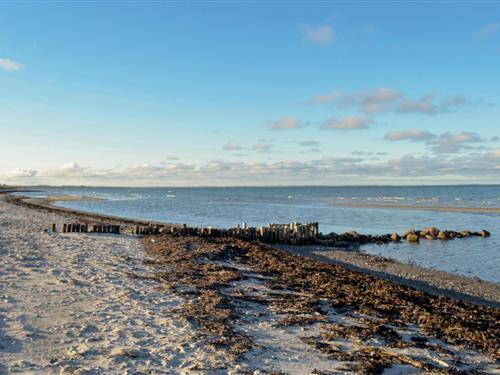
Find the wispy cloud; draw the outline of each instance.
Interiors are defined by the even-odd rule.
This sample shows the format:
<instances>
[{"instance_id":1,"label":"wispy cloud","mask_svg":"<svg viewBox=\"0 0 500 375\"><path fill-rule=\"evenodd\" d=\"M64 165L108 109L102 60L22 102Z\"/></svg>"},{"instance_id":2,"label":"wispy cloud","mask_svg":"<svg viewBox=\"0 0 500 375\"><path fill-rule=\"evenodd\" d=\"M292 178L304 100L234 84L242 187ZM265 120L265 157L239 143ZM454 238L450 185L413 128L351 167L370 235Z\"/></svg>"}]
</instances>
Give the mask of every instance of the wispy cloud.
<instances>
[{"instance_id":1,"label":"wispy cloud","mask_svg":"<svg viewBox=\"0 0 500 375\"><path fill-rule=\"evenodd\" d=\"M413 142L423 142L427 141L436 137L433 133L419 129L412 129L405 131L390 131L385 134L384 139L391 141L395 141L406 140Z\"/></svg>"},{"instance_id":2,"label":"wispy cloud","mask_svg":"<svg viewBox=\"0 0 500 375\"><path fill-rule=\"evenodd\" d=\"M308 101L311 104L319 104L330 103L334 102L342 96L342 94L340 90L336 90L330 93L318 95L312 98Z\"/></svg>"},{"instance_id":3,"label":"wispy cloud","mask_svg":"<svg viewBox=\"0 0 500 375\"><path fill-rule=\"evenodd\" d=\"M300 29L303 35L303 39L308 42L318 44L331 44L335 42L335 33L332 27L328 25L321 25L317 26L302 26Z\"/></svg>"},{"instance_id":4,"label":"wispy cloud","mask_svg":"<svg viewBox=\"0 0 500 375\"><path fill-rule=\"evenodd\" d=\"M362 112L370 114L380 113L388 111L391 105L404 96L400 91L387 88L377 88L364 91L355 92L342 98L341 104L345 106L359 108Z\"/></svg>"},{"instance_id":5,"label":"wispy cloud","mask_svg":"<svg viewBox=\"0 0 500 375\"><path fill-rule=\"evenodd\" d=\"M228 141L224 146L223 144L223 149L230 151L234 151L241 150L242 148L238 142L232 141Z\"/></svg>"},{"instance_id":6,"label":"wispy cloud","mask_svg":"<svg viewBox=\"0 0 500 375\"><path fill-rule=\"evenodd\" d=\"M483 27L478 31L475 34L476 37L484 37L490 35L499 31L500 29L500 22L493 22Z\"/></svg>"},{"instance_id":7,"label":"wispy cloud","mask_svg":"<svg viewBox=\"0 0 500 375\"><path fill-rule=\"evenodd\" d=\"M462 132L454 134L448 132L437 135L430 132L418 129L412 129L405 131L391 131L385 134L384 139L391 141L398 141L423 142L433 153L440 154L447 154L458 153L466 149L471 149L473 144L485 142L478 134L471 132Z\"/></svg>"},{"instance_id":8,"label":"wispy cloud","mask_svg":"<svg viewBox=\"0 0 500 375\"><path fill-rule=\"evenodd\" d=\"M428 94L416 99L412 98L398 90L387 88L375 88L366 90L356 91L349 94L343 95L340 90L336 90L330 93L318 95L308 100L308 103L317 105L330 103L341 108L353 108L363 113L372 115L390 112L407 113L435 114L449 112L463 106L475 104L473 101L463 96L458 96L444 97L440 99L434 95Z\"/></svg>"},{"instance_id":9,"label":"wispy cloud","mask_svg":"<svg viewBox=\"0 0 500 375\"><path fill-rule=\"evenodd\" d=\"M313 140L307 140L299 142L299 145L305 147L316 147L320 145L320 142Z\"/></svg>"},{"instance_id":10,"label":"wispy cloud","mask_svg":"<svg viewBox=\"0 0 500 375\"><path fill-rule=\"evenodd\" d=\"M276 130L287 130L298 129L304 126L304 123L298 119L294 117L285 117L281 119L276 121L271 121L269 124L271 129Z\"/></svg>"},{"instance_id":11,"label":"wispy cloud","mask_svg":"<svg viewBox=\"0 0 500 375\"><path fill-rule=\"evenodd\" d=\"M449 133L444 133L440 135L437 139L428 141L428 145L430 145L433 152L438 153L457 153L465 149L471 148L471 144L483 142L483 141L478 134L470 132L463 132L455 134Z\"/></svg>"},{"instance_id":12,"label":"wispy cloud","mask_svg":"<svg viewBox=\"0 0 500 375\"><path fill-rule=\"evenodd\" d=\"M373 123L373 121L365 117L361 116L351 116L353 117L333 118L325 121L322 125L322 129L339 130L346 130L365 129L369 127L369 125Z\"/></svg>"},{"instance_id":13,"label":"wispy cloud","mask_svg":"<svg viewBox=\"0 0 500 375\"><path fill-rule=\"evenodd\" d=\"M267 153L271 152L274 147L274 145L267 143L258 143L252 147L252 150L263 153Z\"/></svg>"},{"instance_id":14,"label":"wispy cloud","mask_svg":"<svg viewBox=\"0 0 500 375\"><path fill-rule=\"evenodd\" d=\"M23 65L10 59L6 58L0 58L0 69L6 70L9 71L14 71L19 70L23 68Z\"/></svg>"}]
</instances>

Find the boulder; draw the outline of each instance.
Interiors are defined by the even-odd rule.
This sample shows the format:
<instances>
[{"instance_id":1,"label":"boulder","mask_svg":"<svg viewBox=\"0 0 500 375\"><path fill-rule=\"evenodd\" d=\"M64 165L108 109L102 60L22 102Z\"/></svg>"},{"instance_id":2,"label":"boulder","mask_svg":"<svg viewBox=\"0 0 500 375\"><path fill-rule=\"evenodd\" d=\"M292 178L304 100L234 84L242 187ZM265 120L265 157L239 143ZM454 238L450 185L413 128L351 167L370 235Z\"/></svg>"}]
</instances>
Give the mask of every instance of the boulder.
<instances>
[{"instance_id":1,"label":"boulder","mask_svg":"<svg viewBox=\"0 0 500 375\"><path fill-rule=\"evenodd\" d=\"M427 234L426 236L425 234L425 239L430 240L434 240L435 238L435 237L429 234Z\"/></svg>"},{"instance_id":2,"label":"boulder","mask_svg":"<svg viewBox=\"0 0 500 375\"><path fill-rule=\"evenodd\" d=\"M440 231L436 228L434 227L430 227L425 230L426 234L433 236L437 236L439 232Z\"/></svg>"},{"instance_id":3,"label":"boulder","mask_svg":"<svg viewBox=\"0 0 500 375\"><path fill-rule=\"evenodd\" d=\"M403 238L405 238L409 235L416 235L418 236L417 232L415 230L411 229L408 230L408 232L407 230L403 236Z\"/></svg>"},{"instance_id":4,"label":"boulder","mask_svg":"<svg viewBox=\"0 0 500 375\"><path fill-rule=\"evenodd\" d=\"M352 236L354 238L359 238L360 234L359 236L359 233L353 230L353 231L348 232L345 234Z\"/></svg>"},{"instance_id":5,"label":"boulder","mask_svg":"<svg viewBox=\"0 0 500 375\"><path fill-rule=\"evenodd\" d=\"M447 231L439 231L438 235L437 236L438 239L445 240L449 239L450 237Z\"/></svg>"},{"instance_id":6,"label":"boulder","mask_svg":"<svg viewBox=\"0 0 500 375\"><path fill-rule=\"evenodd\" d=\"M479 232L479 233L481 237L489 237L491 235L489 231L488 233L488 231L484 229Z\"/></svg>"},{"instance_id":7,"label":"boulder","mask_svg":"<svg viewBox=\"0 0 500 375\"><path fill-rule=\"evenodd\" d=\"M462 237L469 237L473 234L469 231L465 230L463 231L461 231L460 234Z\"/></svg>"},{"instance_id":8,"label":"boulder","mask_svg":"<svg viewBox=\"0 0 500 375\"><path fill-rule=\"evenodd\" d=\"M414 243L419 242L419 236L414 233L410 233L405 236L407 237L405 237L408 242L410 242Z\"/></svg>"},{"instance_id":9,"label":"boulder","mask_svg":"<svg viewBox=\"0 0 500 375\"><path fill-rule=\"evenodd\" d=\"M399 242L401 238L397 233L392 233L390 237L392 241L397 242Z\"/></svg>"}]
</instances>

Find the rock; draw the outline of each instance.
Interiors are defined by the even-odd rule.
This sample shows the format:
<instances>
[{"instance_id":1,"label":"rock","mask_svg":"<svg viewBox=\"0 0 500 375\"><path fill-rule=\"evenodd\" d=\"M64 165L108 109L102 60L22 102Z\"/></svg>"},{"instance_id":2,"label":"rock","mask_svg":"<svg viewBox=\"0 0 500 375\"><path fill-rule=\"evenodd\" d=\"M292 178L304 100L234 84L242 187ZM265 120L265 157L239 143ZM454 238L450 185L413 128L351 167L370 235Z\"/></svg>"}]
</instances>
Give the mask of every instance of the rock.
<instances>
[{"instance_id":1,"label":"rock","mask_svg":"<svg viewBox=\"0 0 500 375\"><path fill-rule=\"evenodd\" d=\"M462 237L469 237L471 236L471 232L466 230L463 231L461 231L460 234Z\"/></svg>"},{"instance_id":2,"label":"rock","mask_svg":"<svg viewBox=\"0 0 500 375\"><path fill-rule=\"evenodd\" d=\"M358 238L359 237L359 233L355 231L350 231L352 232L346 232L347 235L349 235L354 238Z\"/></svg>"},{"instance_id":3,"label":"rock","mask_svg":"<svg viewBox=\"0 0 500 375\"><path fill-rule=\"evenodd\" d=\"M405 238L409 235L411 234L414 235L418 234L412 229L410 229L402 236Z\"/></svg>"},{"instance_id":4,"label":"rock","mask_svg":"<svg viewBox=\"0 0 500 375\"><path fill-rule=\"evenodd\" d=\"M434 240L435 238L435 237L429 234L426 234L425 237L425 239L430 240Z\"/></svg>"},{"instance_id":5,"label":"rock","mask_svg":"<svg viewBox=\"0 0 500 375\"><path fill-rule=\"evenodd\" d=\"M414 243L419 242L419 236L415 234L409 233L411 234L407 234L406 237L405 237L408 242L410 242Z\"/></svg>"},{"instance_id":6,"label":"rock","mask_svg":"<svg viewBox=\"0 0 500 375\"><path fill-rule=\"evenodd\" d=\"M489 237L491 235L489 231L488 233L488 231L484 229L479 232L479 233L481 237Z\"/></svg>"},{"instance_id":7,"label":"rock","mask_svg":"<svg viewBox=\"0 0 500 375\"><path fill-rule=\"evenodd\" d=\"M436 235L440 232L439 231L437 228L433 227L430 227L425 230L426 234L433 236L438 236Z\"/></svg>"},{"instance_id":8,"label":"rock","mask_svg":"<svg viewBox=\"0 0 500 375\"><path fill-rule=\"evenodd\" d=\"M397 242L399 242L401 238L397 233L393 233L390 237L392 241Z\"/></svg>"},{"instance_id":9,"label":"rock","mask_svg":"<svg viewBox=\"0 0 500 375\"><path fill-rule=\"evenodd\" d=\"M447 231L439 231L438 235L437 236L438 239L445 240L449 239L450 237Z\"/></svg>"}]
</instances>

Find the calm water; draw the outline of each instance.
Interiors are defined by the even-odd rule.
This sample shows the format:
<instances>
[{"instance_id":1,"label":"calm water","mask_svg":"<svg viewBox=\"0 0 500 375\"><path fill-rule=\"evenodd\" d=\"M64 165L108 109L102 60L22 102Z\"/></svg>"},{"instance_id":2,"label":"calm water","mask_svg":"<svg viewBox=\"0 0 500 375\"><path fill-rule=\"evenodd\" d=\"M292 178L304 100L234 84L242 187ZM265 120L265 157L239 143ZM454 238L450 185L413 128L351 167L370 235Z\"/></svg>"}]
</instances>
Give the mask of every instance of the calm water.
<instances>
[{"instance_id":1,"label":"calm water","mask_svg":"<svg viewBox=\"0 0 500 375\"><path fill-rule=\"evenodd\" d=\"M227 227L245 222L253 226L264 225L274 222L283 223L293 221L302 222L319 221L322 233L355 230L362 233L378 233L403 232L410 228L420 229L430 226L453 230L466 229L476 231L484 228L492 232L491 238L472 238L445 242L435 241L424 241L419 245L400 244L365 246L363 251L450 272L471 276L475 276L500 283L500 213L472 213L408 210L393 208L385 209L336 206L336 204L359 203L465 207L500 207L500 185L494 186L389 187L309 187L221 188L83 188L75 187L53 188L41 188L42 192L30 193L35 196L66 194L83 195L107 199L103 201L87 202L59 202L60 206L101 213L136 218L203 226L208 225Z\"/></svg>"}]
</instances>

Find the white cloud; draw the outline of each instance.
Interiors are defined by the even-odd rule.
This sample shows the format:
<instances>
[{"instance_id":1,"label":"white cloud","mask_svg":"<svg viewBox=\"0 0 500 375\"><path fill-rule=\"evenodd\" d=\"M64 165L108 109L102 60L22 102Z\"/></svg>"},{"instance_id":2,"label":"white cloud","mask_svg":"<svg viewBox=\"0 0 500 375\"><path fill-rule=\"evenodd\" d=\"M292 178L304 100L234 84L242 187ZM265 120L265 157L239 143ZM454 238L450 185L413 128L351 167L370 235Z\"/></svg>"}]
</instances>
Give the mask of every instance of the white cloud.
<instances>
[{"instance_id":1,"label":"white cloud","mask_svg":"<svg viewBox=\"0 0 500 375\"><path fill-rule=\"evenodd\" d=\"M384 139L391 141L398 141L405 140L413 142L423 142L433 153L440 154L449 154L458 153L466 149L472 149L474 144L485 142L478 134L470 132L464 132L453 134L448 132L437 135L430 132L418 129L410 129L412 130L397 132L399 131L391 131L385 134Z\"/></svg>"},{"instance_id":2,"label":"white cloud","mask_svg":"<svg viewBox=\"0 0 500 375\"><path fill-rule=\"evenodd\" d=\"M296 184L309 184L313 181L319 184L354 183L368 183L381 180L385 181L400 182L409 180L422 182L426 178L436 183L436 177L442 178L449 175L452 180L463 181L487 181L500 182L500 150L470 155L439 155L419 157L409 155L384 161L354 157L321 158L309 161L289 160L266 162L252 160L247 162L235 161L213 160L205 164L197 165L178 162L158 165L147 163L139 164L126 168L96 169L88 167L82 167L74 162L55 169L38 171L32 170L21 170L0 174L0 178L7 183L22 184L52 184L146 186L185 185L265 185L274 184L281 185L285 183ZM475 138L461 134L453 136L454 142L464 142Z\"/></svg>"},{"instance_id":3,"label":"white cloud","mask_svg":"<svg viewBox=\"0 0 500 375\"><path fill-rule=\"evenodd\" d=\"M238 143L234 141L228 141L223 147L223 149L230 151L232 151L241 150L242 148L239 143Z\"/></svg>"},{"instance_id":4,"label":"white cloud","mask_svg":"<svg viewBox=\"0 0 500 375\"><path fill-rule=\"evenodd\" d=\"M23 68L23 65L7 58L0 58L0 69L11 71L19 70Z\"/></svg>"},{"instance_id":5,"label":"white cloud","mask_svg":"<svg viewBox=\"0 0 500 375\"><path fill-rule=\"evenodd\" d=\"M342 104L351 107L358 107L363 112L371 114L385 112L389 110L391 105L401 98L404 95L399 91L387 88L377 88L364 91L355 92L343 98L342 99Z\"/></svg>"},{"instance_id":6,"label":"white cloud","mask_svg":"<svg viewBox=\"0 0 500 375\"><path fill-rule=\"evenodd\" d=\"M361 116L353 116L351 117L337 118L333 118L325 121L322 126L323 129L340 130L345 130L364 129L368 128L373 121L365 117Z\"/></svg>"},{"instance_id":7,"label":"white cloud","mask_svg":"<svg viewBox=\"0 0 500 375\"><path fill-rule=\"evenodd\" d=\"M259 152L266 153L271 152L274 145L266 143L258 143L252 147L252 150Z\"/></svg>"},{"instance_id":8,"label":"white cloud","mask_svg":"<svg viewBox=\"0 0 500 375\"><path fill-rule=\"evenodd\" d=\"M434 102L434 95L427 95L415 100L413 99L405 99L396 107L396 111L400 112L409 113L416 113L435 114L441 111Z\"/></svg>"},{"instance_id":9,"label":"white cloud","mask_svg":"<svg viewBox=\"0 0 500 375\"><path fill-rule=\"evenodd\" d=\"M318 95L310 99L309 102L311 104L317 104L330 103L334 102L342 96L342 94L340 90L336 90L330 93Z\"/></svg>"},{"instance_id":10,"label":"white cloud","mask_svg":"<svg viewBox=\"0 0 500 375\"><path fill-rule=\"evenodd\" d=\"M475 34L475 36L480 37L484 37L492 34L495 33L500 30L500 23L498 22L493 22L483 27L478 31Z\"/></svg>"},{"instance_id":11,"label":"white cloud","mask_svg":"<svg viewBox=\"0 0 500 375\"><path fill-rule=\"evenodd\" d=\"M302 30L304 40L308 42L319 44L331 44L335 42L335 33L332 27L327 25L321 25L319 26L305 26L301 27L301 32Z\"/></svg>"},{"instance_id":12,"label":"white cloud","mask_svg":"<svg viewBox=\"0 0 500 375\"><path fill-rule=\"evenodd\" d=\"M390 131L385 134L384 139L391 141L408 140L412 142L420 142L420 141L424 142L436 137L433 133L419 129L412 129L405 131Z\"/></svg>"},{"instance_id":13,"label":"white cloud","mask_svg":"<svg viewBox=\"0 0 500 375\"><path fill-rule=\"evenodd\" d=\"M375 88L366 90L356 91L346 95L342 95L340 90L336 90L331 93L318 95L308 100L308 104L324 104L331 103L341 108L353 108L366 114L378 114L390 112L409 113L435 114L448 112L462 106L475 104L473 101L463 96L457 96L445 97L439 100L433 95L425 95L416 99L411 98L402 92L391 88Z\"/></svg>"},{"instance_id":14,"label":"white cloud","mask_svg":"<svg viewBox=\"0 0 500 375\"><path fill-rule=\"evenodd\" d=\"M3 173L3 177L7 179L30 178L34 177L38 174L36 170L28 169L16 169L14 170L9 172Z\"/></svg>"},{"instance_id":15,"label":"white cloud","mask_svg":"<svg viewBox=\"0 0 500 375\"><path fill-rule=\"evenodd\" d=\"M462 132L457 134L445 133L441 134L437 139L429 141L428 143L431 147L432 151L436 153L456 153L461 151L464 149L471 148L471 144L483 142L483 141L478 134L470 132Z\"/></svg>"},{"instance_id":16,"label":"white cloud","mask_svg":"<svg viewBox=\"0 0 500 375\"><path fill-rule=\"evenodd\" d=\"M303 127L304 125L300 120L294 117L285 117L279 120L270 122L270 128L274 130L286 130L297 129Z\"/></svg>"},{"instance_id":17,"label":"white cloud","mask_svg":"<svg viewBox=\"0 0 500 375\"><path fill-rule=\"evenodd\" d=\"M299 145L305 147L315 147L320 145L320 142L313 140L307 140L299 142Z\"/></svg>"}]
</instances>

